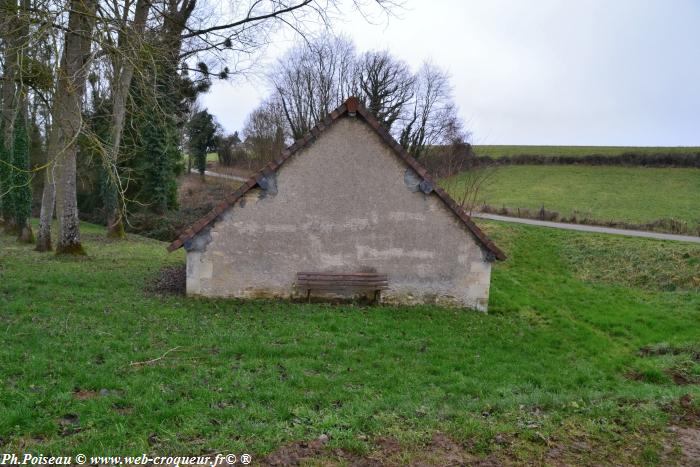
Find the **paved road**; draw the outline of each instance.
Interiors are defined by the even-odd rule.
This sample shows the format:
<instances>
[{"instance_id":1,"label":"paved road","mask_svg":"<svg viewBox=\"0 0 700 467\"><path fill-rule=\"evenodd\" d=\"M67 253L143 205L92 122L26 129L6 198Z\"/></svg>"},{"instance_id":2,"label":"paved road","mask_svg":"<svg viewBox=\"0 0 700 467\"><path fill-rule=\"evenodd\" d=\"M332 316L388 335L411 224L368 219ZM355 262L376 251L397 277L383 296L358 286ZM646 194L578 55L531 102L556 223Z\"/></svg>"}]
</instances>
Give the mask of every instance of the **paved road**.
<instances>
[{"instance_id":1,"label":"paved road","mask_svg":"<svg viewBox=\"0 0 700 467\"><path fill-rule=\"evenodd\" d=\"M214 177L221 178L238 181L243 182L247 181L247 178L231 175L225 174L209 171L208 170L204 172L204 175Z\"/></svg>"},{"instance_id":2,"label":"paved road","mask_svg":"<svg viewBox=\"0 0 700 467\"><path fill-rule=\"evenodd\" d=\"M585 225L553 222L522 218L480 213L473 213L472 217L508 222L561 229L610 234L666 240L700 243L700 237L643 231L622 229Z\"/></svg>"}]
</instances>

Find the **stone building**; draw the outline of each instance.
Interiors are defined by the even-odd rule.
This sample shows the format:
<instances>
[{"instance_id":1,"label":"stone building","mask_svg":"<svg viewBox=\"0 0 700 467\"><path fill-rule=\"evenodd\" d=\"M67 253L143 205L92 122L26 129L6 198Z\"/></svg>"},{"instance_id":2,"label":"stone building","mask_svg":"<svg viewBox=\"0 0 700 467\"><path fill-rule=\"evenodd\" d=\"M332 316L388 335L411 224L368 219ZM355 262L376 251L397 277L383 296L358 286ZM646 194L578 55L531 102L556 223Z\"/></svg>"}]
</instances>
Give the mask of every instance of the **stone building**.
<instances>
[{"instance_id":1,"label":"stone building","mask_svg":"<svg viewBox=\"0 0 700 467\"><path fill-rule=\"evenodd\" d=\"M184 246L187 252L187 294L211 297L293 297L307 294L298 287L298 272L351 274L361 272L386 273L387 284L379 298L382 303L408 304L433 303L487 310L492 261L505 259L504 253L475 225L467 214L391 136L356 98L350 98L323 121L230 195L207 215L185 231L167 248L172 251Z\"/></svg>"}]
</instances>

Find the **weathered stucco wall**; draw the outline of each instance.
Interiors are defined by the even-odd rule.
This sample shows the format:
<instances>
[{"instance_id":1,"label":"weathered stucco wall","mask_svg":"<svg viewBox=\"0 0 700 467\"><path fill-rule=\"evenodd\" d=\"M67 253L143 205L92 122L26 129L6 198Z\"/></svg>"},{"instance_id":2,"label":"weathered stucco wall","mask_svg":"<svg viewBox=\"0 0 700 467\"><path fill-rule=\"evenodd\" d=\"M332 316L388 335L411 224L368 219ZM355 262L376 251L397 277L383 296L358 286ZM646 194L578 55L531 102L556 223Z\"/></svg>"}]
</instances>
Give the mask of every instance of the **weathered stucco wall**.
<instances>
[{"instance_id":1,"label":"weathered stucco wall","mask_svg":"<svg viewBox=\"0 0 700 467\"><path fill-rule=\"evenodd\" d=\"M468 230L434 193L427 195L419 191L411 191L406 181L406 166L366 123L350 117L341 119L320 135L316 142L291 158L277 171L276 190L253 189L220 219L187 244L187 292L193 295L238 297L291 296L296 273L302 271L355 272L373 270L388 274L390 289L382 292L382 303L437 303L469 307L487 310L491 263L486 260L487 255Z\"/></svg>"}]
</instances>

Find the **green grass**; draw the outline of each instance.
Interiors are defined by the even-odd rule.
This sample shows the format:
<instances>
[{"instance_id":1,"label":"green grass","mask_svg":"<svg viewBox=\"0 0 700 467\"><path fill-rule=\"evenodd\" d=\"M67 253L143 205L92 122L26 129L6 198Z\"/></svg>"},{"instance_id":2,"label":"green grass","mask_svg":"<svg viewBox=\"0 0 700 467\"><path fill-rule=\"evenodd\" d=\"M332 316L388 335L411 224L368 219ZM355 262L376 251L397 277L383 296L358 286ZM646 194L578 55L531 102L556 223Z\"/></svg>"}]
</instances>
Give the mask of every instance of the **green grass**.
<instances>
[{"instance_id":1,"label":"green grass","mask_svg":"<svg viewBox=\"0 0 700 467\"><path fill-rule=\"evenodd\" d=\"M571 265L572 270L580 279L601 283L610 283L624 286L663 291L693 291L700 292L700 246L693 244L677 244L669 245L663 242L645 243L643 248L629 248L628 239L623 237L599 237L577 236L562 244L562 253Z\"/></svg>"},{"instance_id":2,"label":"green grass","mask_svg":"<svg viewBox=\"0 0 700 467\"><path fill-rule=\"evenodd\" d=\"M206 161L209 162L218 162L218 154L214 152L210 153L207 153ZM185 161L189 156L187 154L184 154Z\"/></svg>"},{"instance_id":3,"label":"green grass","mask_svg":"<svg viewBox=\"0 0 700 467\"><path fill-rule=\"evenodd\" d=\"M663 218L672 218L686 221L691 225L700 225L700 173L699 169L589 166L504 166L497 168L495 174L479 196L480 201L498 207L538 209L543 205L549 210L557 211L563 216L569 216L575 210L584 215L599 220L616 220L639 223L644 223Z\"/></svg>"},{"instance_id":4,"label":"green grass","mask_svg":"<svg viewBox=\"0 0 700 467\"><path fill-rule=\"evenodd\" d=\"M265 301L210 300L178 297L159 298L143 293L143 287L163 266L183 263L183 251L167 255L164 243L132 236L124 244L105 241L100 227L84 225L85 259L61 259L34 251L0 235L0 447L2 452L87 453L108 455L197 453L210 450L253 453L256 459L293 440L316 439L322 432L330 435L330 446L362 454L373 450L379 437L392 437L407 446L424 441L439 430L466 446L476 456L544 463L552 446L562 446L556 458L564 463L662 463L670 408L682 393L700 397L700 386L676 386L666 371L680 366L692 378L699 366L680 350L643 357L637 353L641 347L688 349L699 346L700 290L688 285L671 292L609 280L617 266L626 271L631 255L651 248L682 259L687 252L697 259L697 246L647 240L625 239L494 223L483 224L510 257L494 268L489 314L433 307L364 307ZM582 247L607 252L606 275L590 278L584 274L588 249L576 254ZM78 399L74 390L109 391L107 395ZM589 449L572 449L573 442L586 442ZM163 356L153 364L130 365Z\"/></svg>"},{"instance_id":5,"label":"green grass","mask_svg":"<svg viewBox=\"0 0 700 467\"><path fill-rule=\"evenodd\" d=\"M475 145L474 148L476 154L480 156L489 156L494 158L506 156L531 155L552 156L585 156L594 155L617 156L627 153L654 154L677 154L696 153L700 152L700 147L642 147L620 146L553 146L521 145Z\"/></svg>"}]
</instances>

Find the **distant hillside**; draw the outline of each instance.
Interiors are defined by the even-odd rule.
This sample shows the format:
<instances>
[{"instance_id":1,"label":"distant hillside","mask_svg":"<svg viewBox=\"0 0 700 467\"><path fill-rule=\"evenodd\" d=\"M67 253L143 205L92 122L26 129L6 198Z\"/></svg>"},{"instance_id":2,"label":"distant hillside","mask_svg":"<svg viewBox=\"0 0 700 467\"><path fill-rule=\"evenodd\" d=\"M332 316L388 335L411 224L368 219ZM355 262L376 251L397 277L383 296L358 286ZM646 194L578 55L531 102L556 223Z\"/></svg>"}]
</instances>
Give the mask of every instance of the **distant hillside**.
<instances>
[{"instance_id":1,"label":"distant hillside","mask_svg":"<svg viewBox=\"0 0 700 467\"><path fill-rule=\"evenodd\" d=\"M493 158L508 156L530 155L533 156L589 156L593 155L616 156L628 153L643 154L681 154L696 153L700 152L700 147L645 147L623 146L546 146L524 145L474 145L475 153L480 156L489 156Z\"/></svg>"}]
</instances>

